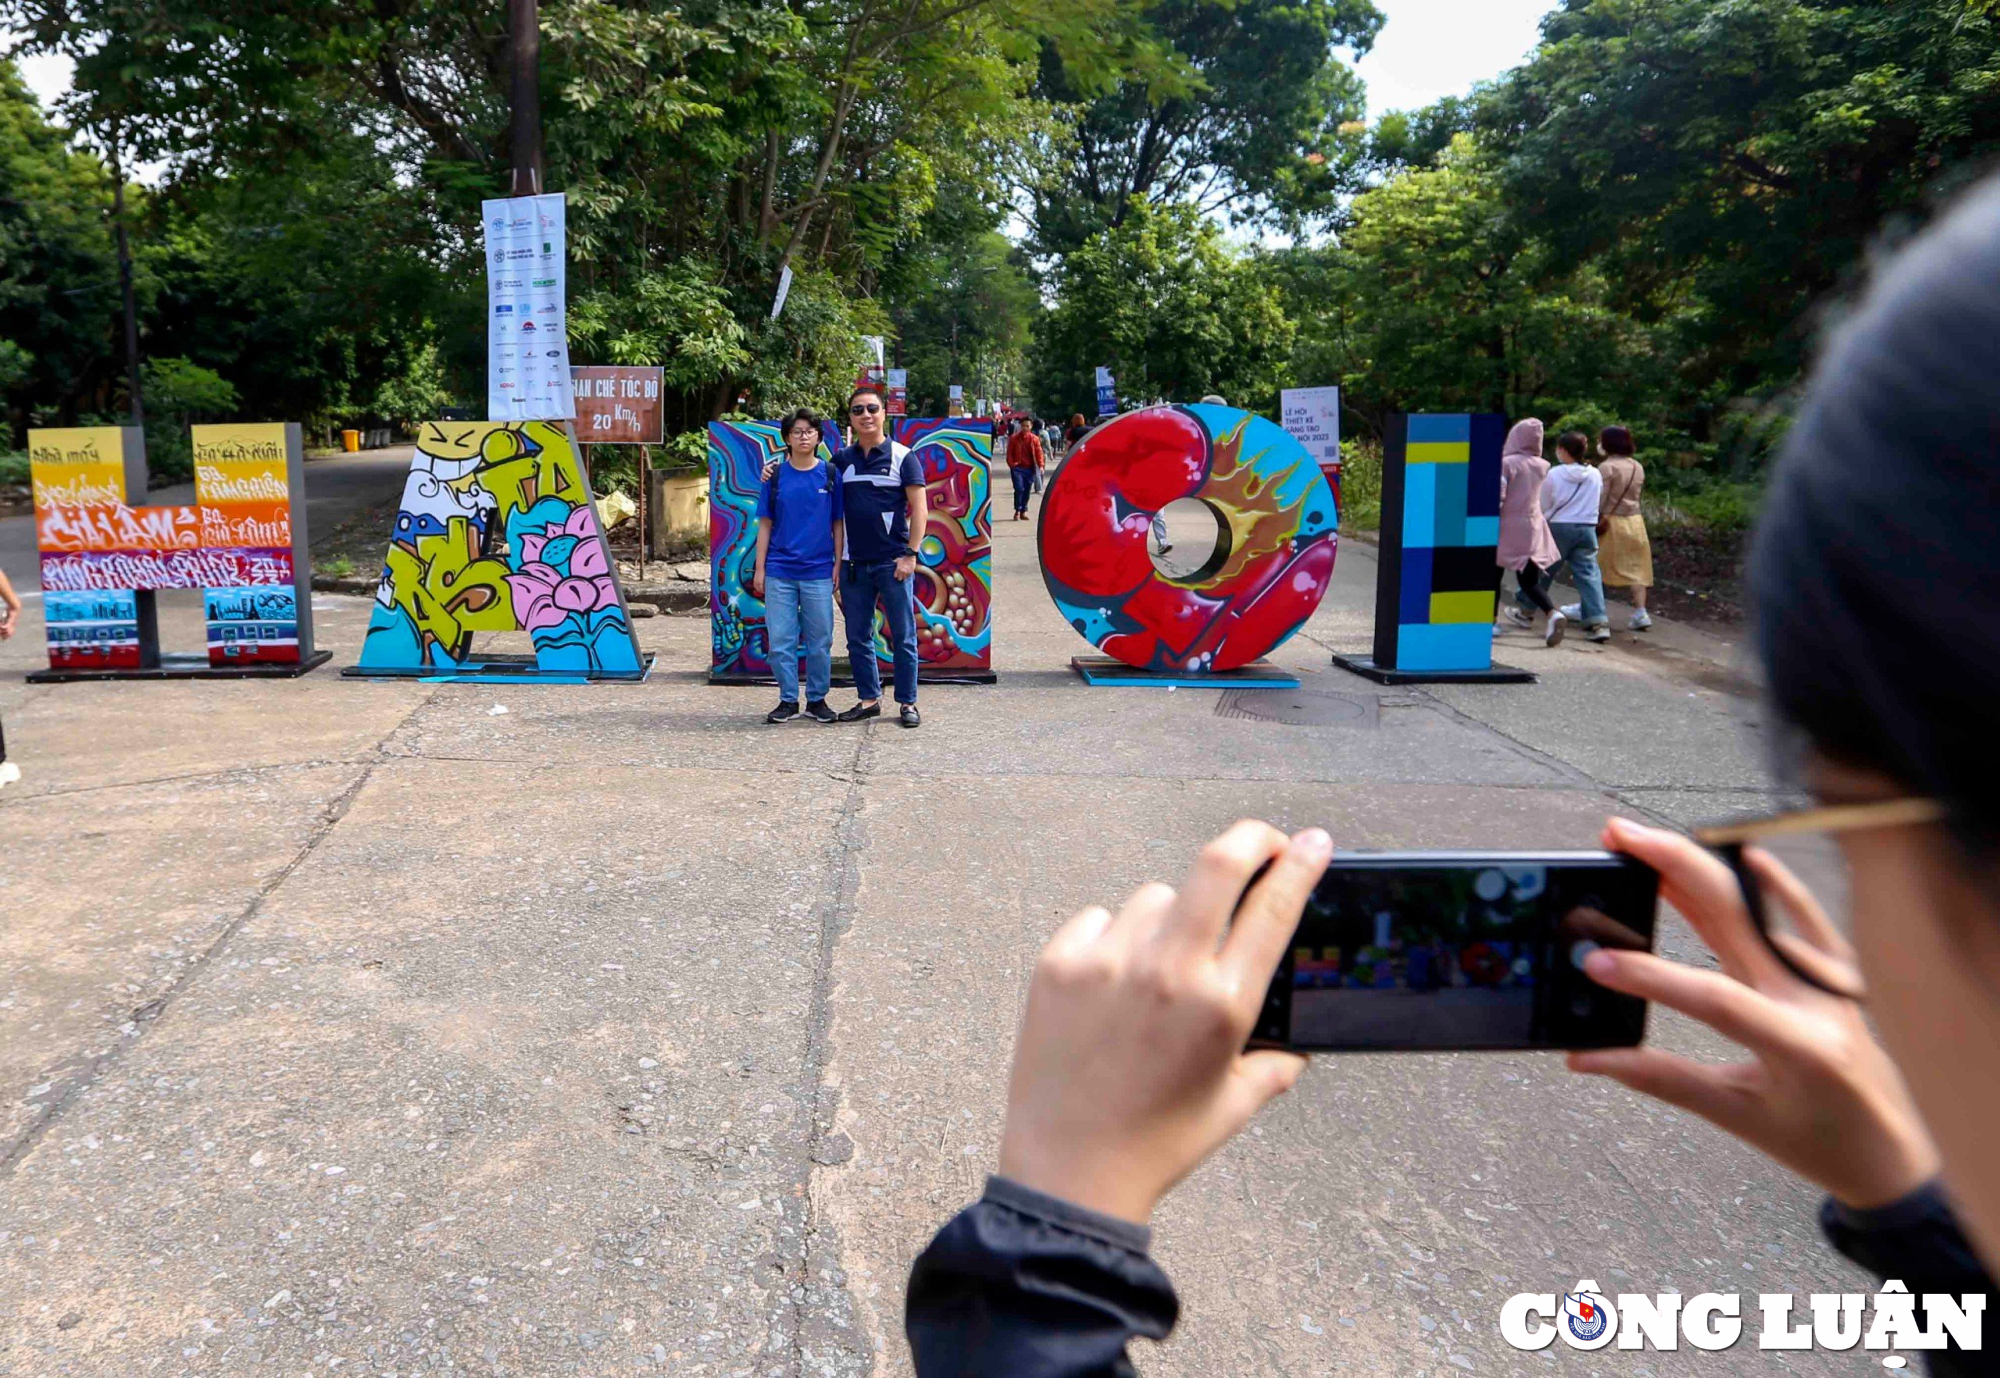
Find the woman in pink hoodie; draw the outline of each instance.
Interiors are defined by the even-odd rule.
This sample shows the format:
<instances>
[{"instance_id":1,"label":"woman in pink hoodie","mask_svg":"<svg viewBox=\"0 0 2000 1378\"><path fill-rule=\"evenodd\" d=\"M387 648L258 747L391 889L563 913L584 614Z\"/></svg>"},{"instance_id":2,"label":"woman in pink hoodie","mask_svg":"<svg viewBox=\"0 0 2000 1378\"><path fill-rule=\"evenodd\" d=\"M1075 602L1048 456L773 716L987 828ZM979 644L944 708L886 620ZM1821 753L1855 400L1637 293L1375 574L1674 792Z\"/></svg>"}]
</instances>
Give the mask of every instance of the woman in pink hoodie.
<instances>
[{"instance_id":1,"label":"woman in pink hoodie","mask_svg":"<svg viewBox=\"0 0 2000 1378\"><path fill-rule=\"evenodd\" d=\"M1552 647L1562 642L1565 618L1555 607L1544 586L1545 571L1560 561L1560 554L1540 503L1540 489L1550 467L1543 456L1544 426L1540 420L1530 418L1517 423L1510 432L1501 459L1501 496L1497 564L1515 572L1522 595L1545 614L1545 643ZM1532 616L1510 603L1504 614L1516 624L1532 627Z\"/></svg>"}]
</instances>

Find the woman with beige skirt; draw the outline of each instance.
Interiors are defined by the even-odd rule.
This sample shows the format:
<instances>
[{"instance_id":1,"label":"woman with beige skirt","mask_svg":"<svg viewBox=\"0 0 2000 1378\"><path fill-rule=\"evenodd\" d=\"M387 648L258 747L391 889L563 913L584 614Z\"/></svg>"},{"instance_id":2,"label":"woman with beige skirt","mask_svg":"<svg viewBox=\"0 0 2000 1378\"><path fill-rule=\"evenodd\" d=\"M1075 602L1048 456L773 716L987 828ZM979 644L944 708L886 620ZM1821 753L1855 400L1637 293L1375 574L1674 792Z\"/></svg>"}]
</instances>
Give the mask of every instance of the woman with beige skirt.
<instances>
[{"instance_id":1,"label":"woman with beige skirt","mask_svg":"<svg viewBox=\"0 0 2000 1378\"><path fill-rule=\"evenodd\" d=\"M1603 586L1627 586L1635 609L1629 623L1630 630L1643 631L1653 626L1647 607L1647 594L1654 580L1650 542L1640 502L1645 476L1644 468L1634 456L1635 445L1629 428L1613 425L1602 430L1598 442L1602 488L1598 528L1600 540L1598 562Z\"/></svg>"}]
</instances>

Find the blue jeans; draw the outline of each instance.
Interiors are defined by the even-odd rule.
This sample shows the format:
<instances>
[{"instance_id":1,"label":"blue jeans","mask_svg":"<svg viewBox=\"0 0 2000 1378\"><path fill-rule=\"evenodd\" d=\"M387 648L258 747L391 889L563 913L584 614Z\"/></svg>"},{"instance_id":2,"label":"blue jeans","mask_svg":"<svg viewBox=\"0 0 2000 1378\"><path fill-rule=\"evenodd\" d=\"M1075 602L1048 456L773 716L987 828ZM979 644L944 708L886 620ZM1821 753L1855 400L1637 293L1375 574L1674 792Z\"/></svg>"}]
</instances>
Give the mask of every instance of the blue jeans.
<instances>
[{"instance_id":1,"label":"blue jeans","mask_svg":"<svg viewBox=\"0 0 2000 1378\"><path fill-rule=\"evenodd\" d=\"M1599 542L1594 523L1550 523L1550 528L1562 559L1547 572L1551 585L1566 562L1572 582L1578 588L1581 619L1586 626L1607 625L1608 618L1597 560ZM1523 600L1517 592L1517 603Z\"/></svg>"},{"instance_id":2,"label":"blue jeans","mask_svg":"<svg viewBox=\"0 0 2000 1378\"><path fill-rule=\"evenodd\" d=\"M1031 468L1014 467L1009 469L1013 489L1014 509L1017 514L1025 513L1029 505L1030 497L1034 489L1036 471Z\"/></svg>"},{"instance_id":3,"label":"blue jeans","mask_svg":"<svg viewBox=\"0 0 2000 1378\"><path fill-rule=\"evenodd\" d=\"M852 671L858 698L864 702L879 699L881 692L880 671L873 644L875 608L879 601L886 618L888 638L893 653L895 701L899 704L917 703L918 665L913 578L909 580L896 580L894 560L864 563L847 563L843 569L842 604Z\"/></svg>"},{"instance_id":4,"label":"blue jeans","mask_svg":"<svg viewBox=\"0 0 2000 1378\"><path fill-rule=\"evenodd\" d=\"M824 700L830 689L833 610L832 579L795 579L767 576L764 600L770 659L782 702L797 703L799 692L799 660L805 660L808 701Z\"/></svg>"}]
</instances>

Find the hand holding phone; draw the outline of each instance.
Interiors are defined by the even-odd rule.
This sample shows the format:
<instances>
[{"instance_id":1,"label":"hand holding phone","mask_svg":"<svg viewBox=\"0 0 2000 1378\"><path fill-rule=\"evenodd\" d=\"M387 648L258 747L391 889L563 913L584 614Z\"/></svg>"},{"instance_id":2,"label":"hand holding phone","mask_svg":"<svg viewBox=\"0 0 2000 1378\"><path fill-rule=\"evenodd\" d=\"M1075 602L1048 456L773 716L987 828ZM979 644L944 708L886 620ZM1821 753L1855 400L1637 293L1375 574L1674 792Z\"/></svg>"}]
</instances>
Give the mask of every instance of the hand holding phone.
<instances>
[{"instance_id":1,"label":"hand holding phone","mask_svg":"<svg viewBox=\"0 0 2000 1378\"><path fill-rule=\"evenodd\" d=\"M1100 907L1083 910L1053 936L1036 965L1016 1049L999 1170L1020 1184L1107 1214L1144 1224L1160 1197L1297 1078L1304 1060L1279 1052L1244 1052L1266 981L1333 846L1316 828L1289 839L1267 824L1243 821L1204 848L1180 891L1156 883L1140 887L1115 916Z\"/></svg>"},{"instance_id":2,"label":"hand holding phone","mask_svg":"<svg viewBox=\"0 0 2000 1378\"><path fill-rule=\"evenodd\" d=\"M1605 988L1585 975L1583 964L1598 949L1650 951L1658 886L1657 873L1634 859L1610 853L1411 852L1341 854L1330 864L1308 900L1291 944L1268 989L1251 1045L1303 1051L1426 1051L1547 1048L1586 1049L1637 1045L1645 1032L1646 1001Z\"/></svg>"}]
</instances>

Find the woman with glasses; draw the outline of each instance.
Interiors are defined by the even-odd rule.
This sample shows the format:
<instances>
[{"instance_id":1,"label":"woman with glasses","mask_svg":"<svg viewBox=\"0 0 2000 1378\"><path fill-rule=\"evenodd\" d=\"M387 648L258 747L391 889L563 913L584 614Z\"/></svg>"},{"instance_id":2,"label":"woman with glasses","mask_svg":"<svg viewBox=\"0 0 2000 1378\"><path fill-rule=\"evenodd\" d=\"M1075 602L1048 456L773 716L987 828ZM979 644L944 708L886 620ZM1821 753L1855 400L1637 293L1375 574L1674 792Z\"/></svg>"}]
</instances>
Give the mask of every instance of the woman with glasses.
<instances>
[{"instance_id":1,"label":"woman with glasses","mask_svg":"<svg viewBox=\"0 0 2000 1378\"><path fill-rule=\"evenodd\" d=\"M1659 870L1663 894L1715 953L1720 969L1605 948L1585 959L1593 980L1686 1014L1746 1049L1746 1059L1718 1066L1647 1047L1571 1053L1569 1064L1705 1117L1828 1191L1821 1221L1834 1247L1912 1296L1991 1294L2000 1243L2000 931L2000 580L2000 180L1991 182L1896 262L1822 363L1768 495L1749 570L1757 649L1795 777L1817 804L1794 814L1703 831L1698 841L1618 819L1603 840ZM1168 1190L1296 1080L1304 1059L1275 1051L1242 1052L1267 986L1333 844L1317 829L1289 837L1248 822L1208 846L1181 891L1145 886L1116 914L1090 908L1057 932L1037 964L1017 1045L999 1165L983 1199L947 1224L914 1266L905 1319L919 1373L1073 1375L1125 1372L1131 1337L1165 1338L1178 1314L1171 1283L1148 1255L1150 1214ZM1799 878L1753 842L1803 832L1827 836L1851 872L1852 934L1842 934ZM1985 1351L1923 1350L1932 1374L1989 1374L1995 1311L1988 1303Z\"/></svg>"}]
</instances>

